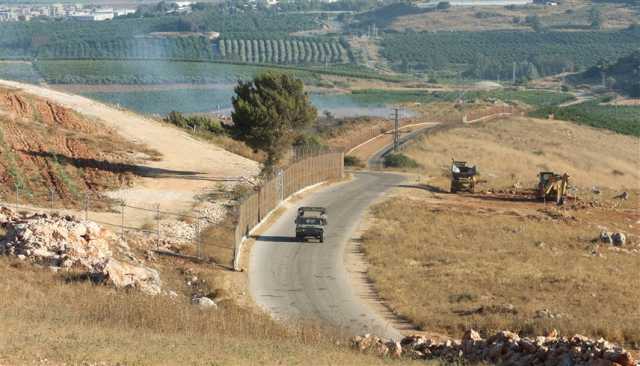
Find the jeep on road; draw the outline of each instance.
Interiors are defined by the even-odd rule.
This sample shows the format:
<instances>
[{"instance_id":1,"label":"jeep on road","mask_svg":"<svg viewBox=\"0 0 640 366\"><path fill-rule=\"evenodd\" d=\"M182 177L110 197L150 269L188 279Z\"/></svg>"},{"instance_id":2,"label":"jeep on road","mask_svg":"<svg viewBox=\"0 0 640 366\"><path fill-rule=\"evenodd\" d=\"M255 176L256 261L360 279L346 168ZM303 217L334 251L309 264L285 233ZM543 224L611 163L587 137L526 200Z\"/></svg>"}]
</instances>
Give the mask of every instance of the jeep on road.
<instances>
[{"instance_id":1,"label":"jeep on road","mask_svg":"<svg viewBox=\"0 0 640 366\"><path fill-rule=\"evenodd\" d=\"M298 214L295 220L296 228L296 241L304 241L309 237L317 239L322 243L324 240L324 233L327 222L326 208L321 207L300 207L298 210Z\"/></svg>"}]
</instances>

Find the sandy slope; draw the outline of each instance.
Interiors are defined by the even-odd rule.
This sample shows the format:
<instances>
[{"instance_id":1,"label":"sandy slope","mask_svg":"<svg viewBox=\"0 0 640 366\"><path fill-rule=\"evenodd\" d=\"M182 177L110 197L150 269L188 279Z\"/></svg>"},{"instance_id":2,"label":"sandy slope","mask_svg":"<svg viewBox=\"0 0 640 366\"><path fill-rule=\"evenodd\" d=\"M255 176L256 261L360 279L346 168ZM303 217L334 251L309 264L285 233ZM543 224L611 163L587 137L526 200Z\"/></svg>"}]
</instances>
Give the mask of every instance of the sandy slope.
<instances>
[{"instance_id":1,"label":"sandy slope","mask_svg":"<svg viewBox=\"0 0 640 366\"><path fill-rule=\"evenodd\" d=\"M215 185L217 181L254 175L259 171L257 163L191 137L186 133L176 128L162 124L134 113L117 109L81 96L73 95L29 84L0 80L2 86L18 88L28 93L52 100L87 116L99 119L107 126L114 129L127 139L144 144L162 154L162 159L140 167L145 176L135 187L113 192L113 196L124 199L129 205L149 207L159 204L163 210L178 211L190 208L196 195ZM106 216L102 219L111 219Z\"/></svg>"}]
</instances>

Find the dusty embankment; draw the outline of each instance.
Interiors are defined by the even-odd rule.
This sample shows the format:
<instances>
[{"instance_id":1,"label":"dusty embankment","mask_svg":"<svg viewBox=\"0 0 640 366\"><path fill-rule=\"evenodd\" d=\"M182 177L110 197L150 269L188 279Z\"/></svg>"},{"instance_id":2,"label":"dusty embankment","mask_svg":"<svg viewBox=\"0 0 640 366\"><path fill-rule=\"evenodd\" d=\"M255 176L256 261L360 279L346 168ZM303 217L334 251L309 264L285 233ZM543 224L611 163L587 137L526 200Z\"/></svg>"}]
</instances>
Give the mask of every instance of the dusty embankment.
<instances>
[{"instance_id":1,"label":"dusty embankment","mask_svg":"<svg viewBox=\"0 0 640 366\"><path fill-rule=\"evenodd\" d=\"M175 211L190 210L197 195L204 193L217 182L252 177L258 172L258 164L254 162L192 137L185 132L127 111L123 111L83 97L52 90L38 86L8 81L0 81L2 86L20 89L26 93L50 100L55 103L60 104L88 117L99 120L103 125L117 132L126 140L141 144L161 154L161 158L155 161L150 161L136 166L136 171L141 177L135 187L126 187L110 193L111 197L121 199L132 205L152 208L158 203L164 210ZM118 223L119 217L101 213L99 220ZM130 216L132 222L136 219Z\"/></svg>"},{"instance_id":2,"label":"dusty embankment","mask_svg":"<svg viewBox=\"0 0 640 366\"><path fill-rule=\"evenodd\" d=\"M0 183L0 198L6 200L15 201L17 187L19 200L24 203L32 203L50 206L49 200L64 201L67 207L78 207L82 201L81 196L88 193L99 198L105 191L133 185L136 177L135 166L158 157L158 153L140 144L128 141L112 130L67 108L43 99L16 90L0 89Z\"/></svg>"}]
</instances>

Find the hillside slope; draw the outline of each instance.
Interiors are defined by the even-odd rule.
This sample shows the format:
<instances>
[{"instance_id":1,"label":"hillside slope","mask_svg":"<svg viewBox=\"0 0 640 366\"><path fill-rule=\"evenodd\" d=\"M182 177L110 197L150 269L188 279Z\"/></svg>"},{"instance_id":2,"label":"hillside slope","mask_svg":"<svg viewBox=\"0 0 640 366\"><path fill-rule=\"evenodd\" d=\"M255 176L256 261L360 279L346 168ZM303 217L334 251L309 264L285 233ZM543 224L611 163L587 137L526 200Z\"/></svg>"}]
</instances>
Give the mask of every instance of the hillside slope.
<instances>
[{"instance_id":1,"label":"hillside slope","mask_svg":"<svg viewBox=\"0 0 640 366\"><path fill-rule=\"evenodd\" d=\"M606 79L605 80L608 86L622 93L635 98L640 98L640 49L624 57L619 58L616 62L609 65L601 65L592 67L582 73L573 76L569 79L574 83L581 83L600 84L602 81L603 72Z\"/></svg>"},{"instance_id":2,"label":"hillside slope","mask_svg":"<svg viewBox=\"0 0 640 366\"><path fill-rule=\"evenodd\" d=\"M190 210L198 197L220 181L239 180L254 176L258 171L258 163L227 151L210 143L196 139L182 130L127 111L117 109L81 96L73 95L33 85L1 80L0 85L21 89L26 93L40 97L62 105L86 116L100 121L104 126L117 132L127 140L142 144L162 154L161 158L135 167L136 173L141 176L134 187L123 187L119 190L110 192L110 197L127 201L128 205L152 209L159 204L164 210L175 211ZM102 221L120 223L119 215L101 217ZM136 218L131 217L131 224L135 224ZM141 218L136 223L140 224L145 219Z\"/></svg>"},{"instance_id":3,"label":"hillside slope","mask_svg":"<svg viewBox=\"0 0 640 366\"><path fill-rule=\"evenodd\" d=\"M0 89L0 183L0 197L5 200L14 200L17 186L21 202L44 203L49 197L50 189L57 199L62 199L72 206L77 204L86 192L97 195L104 191L131 185L135 179L133 165L157 156L158 154L140 144L129 142L113 131L68 109L49 101L27 95L20 91L8 89Z\"/></svg>"},{"instance_id":4,"label":"hillside slope","mask_svg":"<svg viewBox=\"0 0 640 366\"><path fill-rule=\"evenodd\" d=\"M594 186L615 189L640 189L640 164L637 159L640 139L580 125L569 122L524 118L509 119L458 128L426 137L408 149L407 154L423 165L423 173L432 176L444 189L448 189L449 169L452 158L469 161L472 165L477 165L482 178L488 181L486 187L503 188L519 183L524 187L532 187L537 181L538 171L549 170L568 173L571 177L571 182L581 189L587 191Z\"/></svg>"}]
</instances>

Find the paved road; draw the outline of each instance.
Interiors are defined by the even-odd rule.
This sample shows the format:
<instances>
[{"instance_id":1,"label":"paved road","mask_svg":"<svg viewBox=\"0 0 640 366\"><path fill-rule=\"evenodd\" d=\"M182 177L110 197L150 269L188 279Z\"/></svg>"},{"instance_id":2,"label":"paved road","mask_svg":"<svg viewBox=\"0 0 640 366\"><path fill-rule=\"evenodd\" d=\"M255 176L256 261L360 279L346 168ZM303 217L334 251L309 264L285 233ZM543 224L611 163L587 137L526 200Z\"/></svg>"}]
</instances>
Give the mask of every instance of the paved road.
<instances>
[{"instance_id":1,"label":"paved road","mask_svg":"<svg viewBox=\"0 0 640 366\"><path fill-rule=\"evenodd\" d=\"M256 302L278 319L301 320L313 320L343 328L348 334L372 333L382 336L398 339L400 334L361 300L351 287L351 281L344 265L345 247L357 228L363 212L372 202L388 189L403 182L404 177L395 174L366 172L355 174L352 181L325 187L310 194L300 201L291 204L283 215L263 233L258 237L251 253L249 275L251 293ZM329 222L325 243L310 242L304 243L295 241L294 222L297 206L327 206Z\"/></svg>"},{"instance_id":2,"label":"paved road","mask_svg":"<svg viewBox=\"0 0 640 366\"><path fill-rule=\"evenodd\" d=\"M418 128L410 132L405 134L401 134L399 139L399 143L400 147L409 141L416 138L427 131L427 130L447 127L446 125L444 126L439 123L434 123ZM367 163L370 168L381 168L383 161L384 156L391 152L393 149L393 143L381 149L371 156Z\"/></svg>"}]
</instances>

